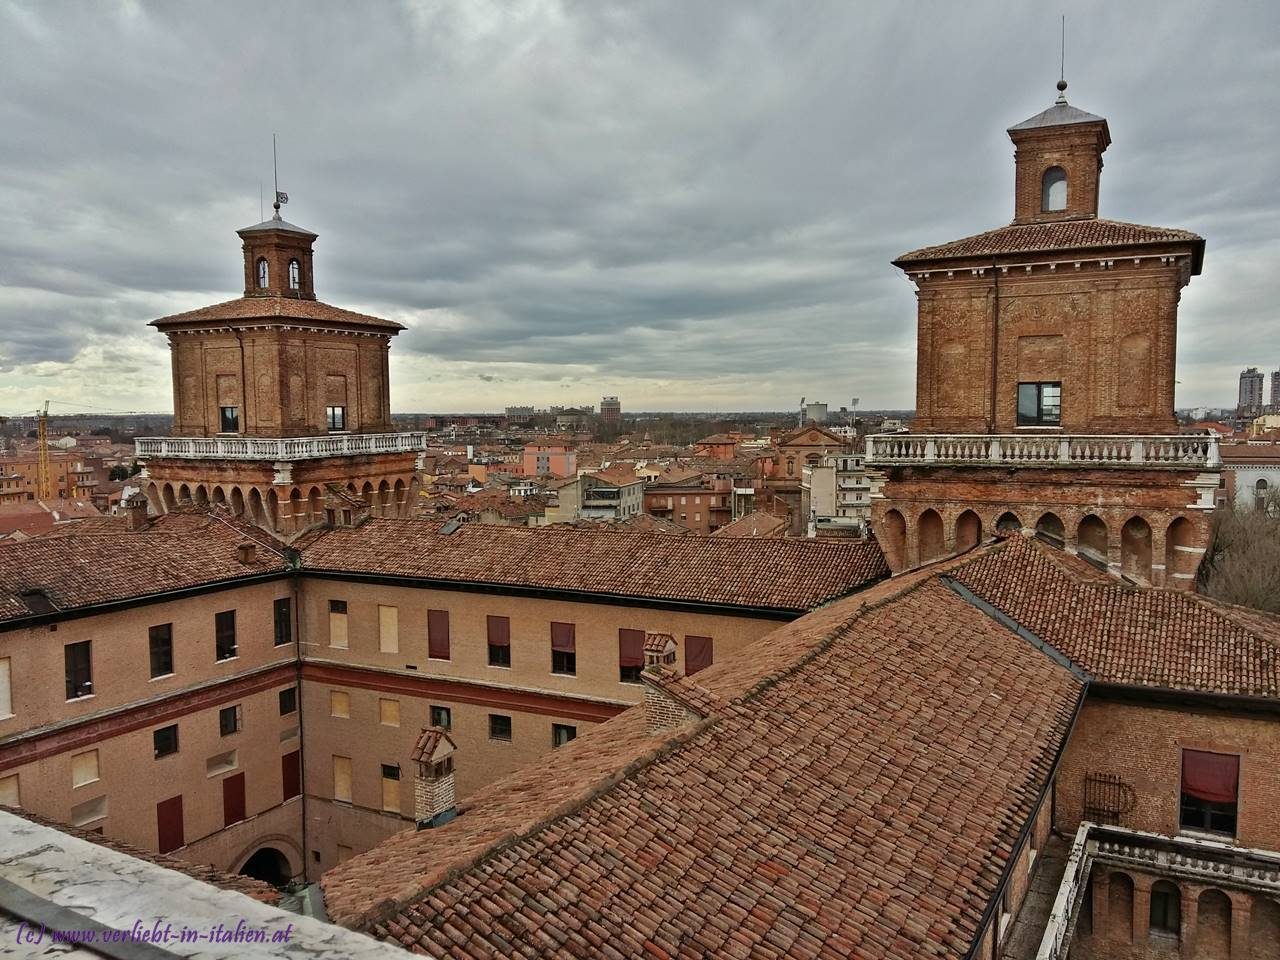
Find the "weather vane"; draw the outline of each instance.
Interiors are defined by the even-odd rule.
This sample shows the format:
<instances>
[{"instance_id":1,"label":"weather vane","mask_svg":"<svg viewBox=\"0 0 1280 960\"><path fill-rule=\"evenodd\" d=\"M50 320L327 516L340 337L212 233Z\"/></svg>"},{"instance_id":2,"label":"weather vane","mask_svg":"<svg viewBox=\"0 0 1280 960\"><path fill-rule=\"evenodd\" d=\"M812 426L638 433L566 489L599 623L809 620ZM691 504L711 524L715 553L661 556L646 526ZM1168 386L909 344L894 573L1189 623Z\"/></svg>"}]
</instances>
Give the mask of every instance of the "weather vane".
<instances>
[{"instance_id":1,"label":"weather vane","mask_svg":"<svg viewBox=\"0 0 1280 960\"><path fill-rule=\"evenodd\" d=\"M287 193L280 190L278 182L277 137L273 132L273 176L275 192L275 200L273 204L274 214L272 218L278 220L282 219L279 212L282 204L287 204L289 199Z\"/></svg>"}]
</instances>

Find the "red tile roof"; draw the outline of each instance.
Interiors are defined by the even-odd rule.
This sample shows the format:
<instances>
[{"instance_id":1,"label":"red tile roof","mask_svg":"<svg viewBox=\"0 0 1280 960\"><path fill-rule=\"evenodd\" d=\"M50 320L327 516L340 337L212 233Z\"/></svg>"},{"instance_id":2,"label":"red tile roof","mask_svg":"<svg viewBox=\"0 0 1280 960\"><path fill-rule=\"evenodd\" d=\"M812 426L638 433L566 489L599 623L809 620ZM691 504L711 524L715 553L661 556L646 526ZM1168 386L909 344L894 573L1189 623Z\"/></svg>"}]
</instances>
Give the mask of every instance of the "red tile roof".
<instances>
[{"instance_id":1,"label":"red tile roof","mask_svg":"<svg viewBox=\"0 0 1280 960\"><path fill-rule=\"evenodd\" d=\"M1161 228L1095 218L1030 224L1013 224L980 234L947 243L918 249L901 255L893 263L900 267L933 261L1010 254L1069 251L1102 250L1153 245L1196 244L1194 272L1198 273L1204 242L1198 235L1185 230Z\"/></svg>"},{"instance_id":2,"label":"red tile roof","mask_svg":"<svg viewBox=\"0 0 1280 960\"><path fill-rule=\"evenodd\" d=\"M299 540L305 570L354 573L519 587L713 605L730 605L800 613L881 579L888 573L882 553L874 543L689 537L655 533L587 529L557 525L537 528L468 524L449 534L441 534L441 523L425 520L373 519L357 528L338 528Z\"/></svg>"},{"instance_id":3,"label":"red tile roof","mask_svg":"<svg viewBox=\"0 0 1280 960\"><path fill-rule=\"evenodd\" d=\"M1269 442L1262 443L1224 443L1219 446L1221 458L1225 463L1244 463L1258 461L1280 461L1280 444Z\"/></svg>"},{"instance_id":4,"label":"red tile roof","mask_svg":"<svg viewBox=\"0 0 1280 960\"><path fill-rule=\"evenodd\" d=\"M279 297L243 297L154 320L148 324L163 329L167 327L195 324L261 320L287 320L310 321L379 329L392 334L406 328L399 323L335 307L320 301Z\"/></svg>"},{"instance_id":5,"label":"red tile roof","mask_svg":"<svg viewBox=\"0 0 1280 960\"><path fill-rule=\"evenodd\" d=\"M784 535L788 526L787 520L762 511L755 511L739 518L714 531L710 536L728 538L778 538Z\"/></svg>"}]
</instances>

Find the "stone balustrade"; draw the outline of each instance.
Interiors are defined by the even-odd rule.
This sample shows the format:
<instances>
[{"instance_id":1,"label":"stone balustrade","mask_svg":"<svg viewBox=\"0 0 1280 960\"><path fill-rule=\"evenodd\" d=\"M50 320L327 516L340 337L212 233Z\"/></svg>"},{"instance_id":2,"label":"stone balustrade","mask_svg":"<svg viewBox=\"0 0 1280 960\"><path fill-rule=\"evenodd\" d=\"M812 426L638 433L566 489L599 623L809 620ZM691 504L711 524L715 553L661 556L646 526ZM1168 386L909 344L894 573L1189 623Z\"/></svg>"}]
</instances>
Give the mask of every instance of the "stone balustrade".
<instances>
[{"instance_id":1,"label":"stone balustrade","mask_svg":"<svg viewBox=\"0 0 1280 960\"><path fill-rule=\"evenodd\" d=\"M903 466L923 464L1032 467L1125 467L1215 469L1221 465L1217 437L1202 435L1092 435L1036 434L973 435L959 434L879 434L866 437L866 463L870 466Z\"/></svg>"},{"instance_id":2,"label":"stone balustrade","mask_svg":"<svg viewBox=\"0 0 1280 960\"><path fill-rule=\"evenodd\" d=\"M134 442L138 459L168 458L192 460L241 460L287 462L345 456L424 451L428 446L427 434L422 431L378 434L343 434L313 437L279 438L224 437L202 438L139 438Z\"/></svg>"}]
</instances>

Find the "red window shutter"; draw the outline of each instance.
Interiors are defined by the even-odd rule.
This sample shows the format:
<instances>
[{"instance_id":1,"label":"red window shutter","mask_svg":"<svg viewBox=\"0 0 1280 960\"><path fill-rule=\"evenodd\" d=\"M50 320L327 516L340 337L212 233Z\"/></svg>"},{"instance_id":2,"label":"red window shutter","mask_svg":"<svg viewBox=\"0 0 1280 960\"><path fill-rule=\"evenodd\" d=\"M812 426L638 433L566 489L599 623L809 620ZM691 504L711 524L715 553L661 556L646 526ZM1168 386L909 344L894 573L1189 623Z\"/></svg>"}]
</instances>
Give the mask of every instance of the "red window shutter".
<instances>
[{"instance_id":1,"label":"red window shutter","mask_svg":"<svg viewBox=\"0 0 1280 960\"><path fill-rule=\"evenodd\" d=\"M300 795L300 751L294 751L281 757L283 792L283 800L287 800Z\"/></svg>"},{"instance_id":2,"label":"red window shutter","mask_svg":"<svg viewBox=\"0 0 1280 960\"><path fill-rule=\"evenodd\" d=\"M167 853L184 845L182 796L180 795L157 803L158 852Z\"/></svg>"},{"instance_id":3,"label":"red window shutter","mask_svg":"<svg viewBox=\"0 0 1280 960\"><path fill-rule=\"evenodd\" d=\"M435 659L450 659L450 636L448 611L438 610L428 610L428 657Z\"/></svg>"},{"instance_id":4,"label":"red window shutter","mask_svg":"<svg viewBox=\"0 0 1280 960\"><path fill-rule=\"evenodd\" d=\"M575 624L569 623L551 622L551 642L552 650L563 652L576 652Z\"/></svg>"},{"instance_id":5,"label":"red window shutter","mask_svg":"<svg viewBox=\"0 0 1280 960\"><path fill-rule=\"evenodd\" d=\"M691 675L711 665L713 660L713 642L711 637L699 636L685 636L685 675Z\"/></svg>"},{"instance_id":6,"label":"red window shutter","mask_svg":"<svg viewBox=\"0 0 1280 960\"><path fill-rule=\"evenodd\" d=\"M224 826L229 826L245 819L246 815L245 806L245 776L243 772L222 779L223 791Z\"/></svg>"},{"instance_id":7,"label":"red window shutter","mask_svg":"<svg viewBox=\"0 0 1280 960\"><path fill-rule=\"evenodd\" d=\"M1184 750L1182 754L1182 793L1210 803L1236 803L1238 794L1239 756L1192 750Z\"/></svg>"},{"instance_id":8,"label":"red window shutter","mask_svg":"<svg viewBox=\"0 0 1280 960\"><path fill-rule=\"evenodd\" d=\"M619 629L619 667L642 667L644 663L644 653L645 631L632 629Z\"/></svg>"},{"instance_id":9,"label":"red window shutter","mask_svg":"<svg viewBox=\"0 0 1280 960\"><path fill-rule=\"evenodd\" d=\"M502 616L487 616L487 625L488 643L493 646L510 647L510 622L508 617Z\"/></svg>"}]
</instances>

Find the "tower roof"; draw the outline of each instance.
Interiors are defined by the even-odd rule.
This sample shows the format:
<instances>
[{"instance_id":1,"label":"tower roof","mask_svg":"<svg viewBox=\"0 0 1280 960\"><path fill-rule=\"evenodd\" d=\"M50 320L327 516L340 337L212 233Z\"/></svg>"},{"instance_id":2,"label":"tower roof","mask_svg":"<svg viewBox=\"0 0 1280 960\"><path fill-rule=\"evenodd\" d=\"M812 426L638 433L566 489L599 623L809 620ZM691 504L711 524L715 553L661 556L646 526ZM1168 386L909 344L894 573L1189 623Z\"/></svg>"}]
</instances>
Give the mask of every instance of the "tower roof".
<instances>
[{"instance_id":1,"label":"tower roof","mask_svg":"<svg viewBox=\"0 0 1280 960\"><path fill-rule=\"evenodd\" d=\"M1049 108L1022 122L1010 127L1008 131L1027 130L1036 128L1095 122L1106 123L1105 118L1090 113L1068 104L1065 100L1060 100Z\"/></svg>"},{"instance_id":2,"label":"tower roof","mask_svg":"<svg viewBox=\"0 0 1280 960\"><path fill-rule=\"evenodd\" d=\"M245 234L252 233L268 232L273 230L300 235L314 240L319 236L313 232L284 220L277 214L273 217L257 224L238 229L237 234L243 237Z\"/></svg>"}]
</instances>

